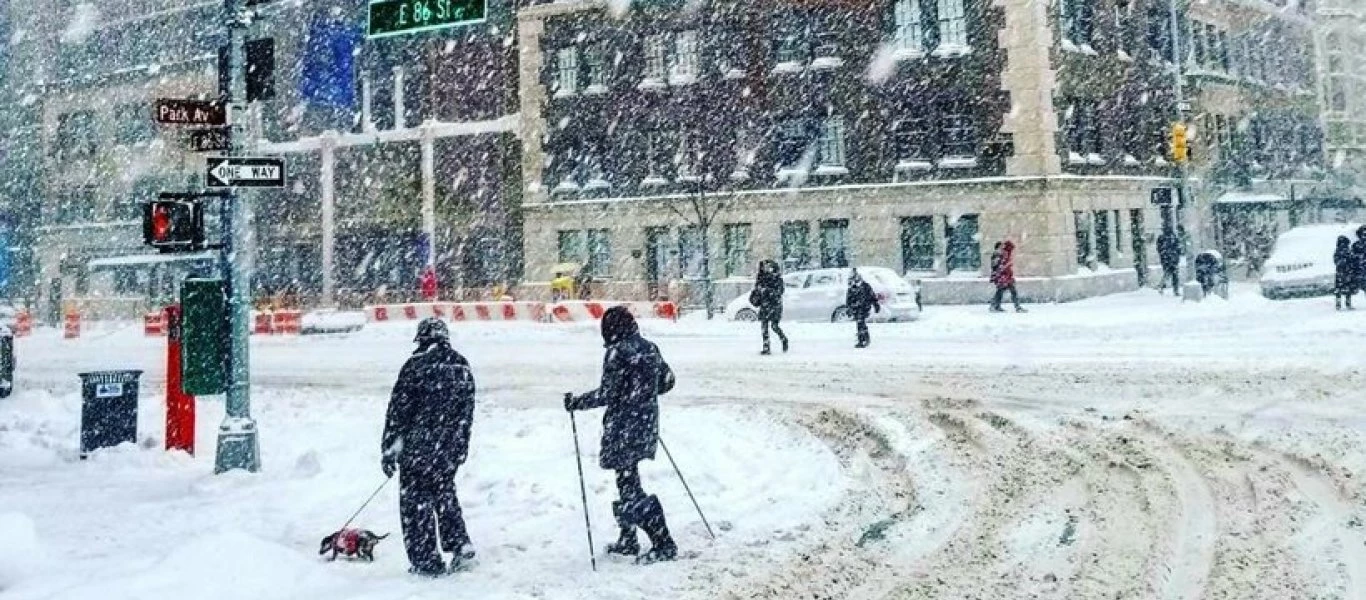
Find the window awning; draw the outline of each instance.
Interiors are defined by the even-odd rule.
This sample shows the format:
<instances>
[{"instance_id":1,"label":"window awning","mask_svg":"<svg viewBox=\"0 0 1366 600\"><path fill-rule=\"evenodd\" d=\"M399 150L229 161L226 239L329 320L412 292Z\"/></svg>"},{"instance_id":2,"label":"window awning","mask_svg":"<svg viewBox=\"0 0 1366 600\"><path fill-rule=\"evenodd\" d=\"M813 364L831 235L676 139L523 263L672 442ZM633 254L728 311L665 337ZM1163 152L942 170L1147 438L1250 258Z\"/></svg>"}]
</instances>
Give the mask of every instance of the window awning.
<instances>
[{"instance_id":1,"label":"window awning","mask_svg":"<svg viewBox=\"0 0 1366 600\"><path fill-rule=\"evenodd\" d=\"M214 252L208 251L192 254L144 254L92 259L87 264L88 269L94 270L123 267L140 267L203 260L213 260L216 256Z\"/></svg>"},{"instance_id":2,"label":"window awning","mask_svg":"<svg viewBox=\"0 0 1366 600\"><path fill-rule=\"evenodd\" d=\"M1270 204L1286 202L1287 198L1276 194L1264 193L1229 192L1220 196L1215 202L1219 204Z\"/></svg>"}]
</instances>

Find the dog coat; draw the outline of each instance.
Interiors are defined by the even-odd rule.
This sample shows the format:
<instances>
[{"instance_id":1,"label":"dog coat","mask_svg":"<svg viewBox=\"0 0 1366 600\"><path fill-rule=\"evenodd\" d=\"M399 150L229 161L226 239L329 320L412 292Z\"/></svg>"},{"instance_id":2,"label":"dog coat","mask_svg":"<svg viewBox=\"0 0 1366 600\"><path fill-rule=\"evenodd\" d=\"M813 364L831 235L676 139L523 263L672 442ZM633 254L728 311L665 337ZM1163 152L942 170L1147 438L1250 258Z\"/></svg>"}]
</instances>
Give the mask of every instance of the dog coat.
<instances>
[{"instance_id":1,"label":"dog coat","mask_svg":"<svg viewBox=\"0 0 1366 600\"><path fill-rule=\"evenodd\" d=\"M356 529L344 529L336 539L335 546L345 554L350 555L358 551L360 530Z\"/></svg>"}]
</instances>

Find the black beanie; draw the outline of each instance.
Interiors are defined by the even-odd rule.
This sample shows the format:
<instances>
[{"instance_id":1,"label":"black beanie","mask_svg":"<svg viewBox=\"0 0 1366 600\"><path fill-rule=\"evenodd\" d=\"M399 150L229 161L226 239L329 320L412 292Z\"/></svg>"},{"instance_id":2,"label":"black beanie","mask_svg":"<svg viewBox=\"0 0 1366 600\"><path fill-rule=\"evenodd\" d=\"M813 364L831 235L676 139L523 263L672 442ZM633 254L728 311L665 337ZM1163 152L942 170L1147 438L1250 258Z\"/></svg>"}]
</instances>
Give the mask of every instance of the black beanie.
<instances>
[{"instance_id":1,"label":"black beanie","mask_svg":"<svg viewBox=\"0 0 1366 600\"><path fill-rule=\"evenodd\" d=\"M630 336L637 334L639 330L638 326L633 316L625 306L615 306L605 311L601 320L601 332L606 345L610 345Z\"/></svg>"}]
</instances>

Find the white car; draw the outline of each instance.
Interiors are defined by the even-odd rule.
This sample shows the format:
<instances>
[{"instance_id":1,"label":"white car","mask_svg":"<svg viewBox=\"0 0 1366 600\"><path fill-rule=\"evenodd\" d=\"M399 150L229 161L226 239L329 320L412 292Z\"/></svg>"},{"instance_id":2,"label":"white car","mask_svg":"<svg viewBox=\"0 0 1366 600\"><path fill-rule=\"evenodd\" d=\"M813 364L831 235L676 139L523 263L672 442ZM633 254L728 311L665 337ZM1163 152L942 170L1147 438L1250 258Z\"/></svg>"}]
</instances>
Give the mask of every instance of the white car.
<instances>
[{"instance_id":1,"label":"white car","mask_svg":"<svg viewBox=\"0 0 1366 600\"><path fill-rule=\"evenodd\" d=\"M1263 296L1273 299L1330 295L1334 292L1335 280L1335 267L1333 258L1337 238L1342 235L1353 241L1359 224L1315 224L1293 228L1278 236L1270 258L1266 261L1260 281Z\"/></svg>"},{"instance_id":2,"label":"white car","mask_svg":"<svg viewBox=\"0 0 1366 600\"><path fill-rule=\"evenodd\" d=\"M830 268L789 272L783 276L786 289L783 298L783 320L814 322L835 322L852 320L845 302L851 268ZM915 321L920 315L918 292L915 287L890 269L882 267L857 267L858 272L870 284L883 310L870 315L870 321ZM728 304L724 312L729 320L746 321L758 321L758 309L749 303L749 294L745 293Z\"/></svg>"}]
</instances>

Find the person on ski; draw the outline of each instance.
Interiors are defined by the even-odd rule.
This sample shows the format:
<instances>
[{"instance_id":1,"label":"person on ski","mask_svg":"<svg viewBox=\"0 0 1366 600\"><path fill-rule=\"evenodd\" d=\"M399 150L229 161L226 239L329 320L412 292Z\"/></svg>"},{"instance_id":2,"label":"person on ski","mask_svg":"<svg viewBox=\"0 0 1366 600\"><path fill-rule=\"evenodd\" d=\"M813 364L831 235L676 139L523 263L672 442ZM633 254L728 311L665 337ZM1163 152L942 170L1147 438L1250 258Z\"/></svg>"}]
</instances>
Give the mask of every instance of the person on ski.
<instances>
[{"instance_id":1,"label":"person on ski","mask_svg":"<svg viewBox=\"0 0 1366 600\"><path fill-rule=\"evenodd\" d=\"M1158 236L1157 246L1162 272L1162 279L1159 287L1159 291L1164 291L1169 279L1175 296L1181 296L1180 281L1178 271L1181 254L1181 242L1174 230L1168 229Z\"/></svg>"},{"instance_id":2,"label":"person on ski","mask_svg":"<svg viewBox=\"0 0 1366 600\"><path fill-rule=\"evenodd\" d=\"M870 335L867 324L867 320L873 311L880 312L881 306L872 288L858 273L857 269L852 269L846 294L846 306L850 316L857 322L857 337L856 348L866 348L870 343Z\"/></svg>"},{"instance_id":3,"label":"person on ski","mask_svg":"<svg viewBox=\"0 0 1366 600\"><path fill-rule=\"evenodd\" d=\"M619 500L613 503L613 513L620 530L619 541L607 546L607 553L637 557L637 563L646 564L676 558L677 547L668 530L662 506L656 495L647 495L643 490L638 468L640 461L654 458L658 439L659 417L658 396L671 391L675 383L674 374L663 358L657 346L640 335L636 321L624 306L607 309L601 320L601 330L606 350L600 388L581 395L565 393L564 406L568 412L605 407L599 464L603 469L615 471ZM641 555L636 528L644 531L653 546Z\"/></svg>"},{"instance_id":4,"label":"person on ski","mask_svg":"<svg viewBox=\"0 0 1366 600\"><path fill-rule=\"evenodd\" d=\"M1339 236L1337 240L1334 254L1335 276L1335 305L1337 310L1342 310L1344 301L1348 310L1352 310L1352 297L1355 293L1359 282L1357 259L1353 255L1349 238L1345 236Z\"/></svg>"},{"instance_id":5,"label":"person on ski","mask_svg":"<svg viewBox=\"0 0 1366 600\"><path fill-rule=\"evenodd\" d=\"M447 570L438 549L453 553L451 569L458 569L475 556L458 501L454 480L457 470L467 459L475 401L475 383L468 361L451 347L447 325L438 318L427 318L419 323L415 342L419 347L402 367L391 396L381 444L383 473L389 478L399 471L401 526L412 573L433 577L445 574Z\"/></svg>"},{"instance_id":6,"label":"person on ski","mask_svg":"<svg viewBox=\"0 0 1366 600\"><path fill-rule=\"evenodd\" d=\"M991 272L990 280L996 287L995 293L989 309L992 312L1004 312L1001 306L1005 291L1009 291L1016 312L1026 312L1020 303L1013 270L1013 255L1014 245L1012 241L1007 240L998 243L992 255Z\"/></svg>"},{"instance_id":7,"label":"person on ski","mask_svg":"<svg viewBox=\"0 0 1366 600\"><path fill-rule=\"evenodd\" d=\"M763 345L761 354L766 355L771 354L769 335L770 327L778 337L784 353L789 350L789 342L779 325L783 312L783 297L785 286L778 262L771 260L760 261L759 269L756 278L756 284L750 295L750 304L757 308L761 328Z\"/></svg>"}]
</instances>

